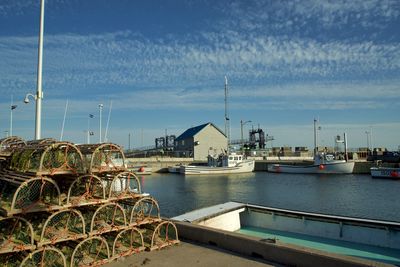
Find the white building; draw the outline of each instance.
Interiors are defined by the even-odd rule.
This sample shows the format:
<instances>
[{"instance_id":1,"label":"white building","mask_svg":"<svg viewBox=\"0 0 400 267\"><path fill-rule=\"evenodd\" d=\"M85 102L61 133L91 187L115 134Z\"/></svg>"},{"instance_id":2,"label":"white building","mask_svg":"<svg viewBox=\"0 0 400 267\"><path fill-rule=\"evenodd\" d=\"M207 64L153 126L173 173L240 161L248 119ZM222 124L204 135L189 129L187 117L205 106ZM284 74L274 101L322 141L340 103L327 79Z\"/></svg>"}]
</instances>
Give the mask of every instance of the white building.
<instances>
[{"instance_id":1,"label":"white building","mask_svg":"<svg viewBox=\"0 0 400 267\"><path fill-rule=\"evenodd\" d=\"M190 128L183 133L175 139L175 151L178 151L180 153L186 153L190 156L195 160L207 160L207 155L217 155L226 151L227 149L227 138L223 132L211 122L194 127Z\"/></svg>"}]
</instances>

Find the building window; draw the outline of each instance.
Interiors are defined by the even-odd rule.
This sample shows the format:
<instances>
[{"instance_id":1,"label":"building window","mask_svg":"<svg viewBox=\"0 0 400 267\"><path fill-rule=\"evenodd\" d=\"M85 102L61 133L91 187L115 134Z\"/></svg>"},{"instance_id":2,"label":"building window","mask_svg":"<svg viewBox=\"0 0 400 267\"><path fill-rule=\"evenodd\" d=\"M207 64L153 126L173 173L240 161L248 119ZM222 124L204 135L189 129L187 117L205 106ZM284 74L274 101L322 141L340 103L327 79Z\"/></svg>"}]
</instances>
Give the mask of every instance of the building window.
<instances>
[{"instance_id":1,"label":"building window","mask_svg":"<svg viewBox=\"0 0 400 267\"><path fill-rule=\"evenodd\" d=\"M183 140L181 140L181 145L184 146L185 145L185 141Z\"/></svg>"}]
</instances>

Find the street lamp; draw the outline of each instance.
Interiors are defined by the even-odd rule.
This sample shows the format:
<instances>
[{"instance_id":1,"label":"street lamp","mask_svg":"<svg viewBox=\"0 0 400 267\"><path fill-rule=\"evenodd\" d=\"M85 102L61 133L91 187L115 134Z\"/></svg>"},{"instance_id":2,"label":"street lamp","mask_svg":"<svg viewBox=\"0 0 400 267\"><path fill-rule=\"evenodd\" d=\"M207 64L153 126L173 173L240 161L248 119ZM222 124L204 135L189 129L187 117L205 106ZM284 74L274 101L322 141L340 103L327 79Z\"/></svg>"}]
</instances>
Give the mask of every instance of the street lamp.
<instances>
[{"instance_id":1,"label":"street lamp","mask_svg":"<svg viewBox=\"0 0 400 267\"><path fill-rule=\"evenodd\" d=\"M102 115L103 104L99 104L98 107L99 105L99 143L103 142L102 141Z\"/></svg>"},{"instance_id":2,"label":"street lamp","mask_svg":"<svg viewBox=\"0 0 400 267\"><path fill-rule=\"evenodd\" d=\"M11 102L10 117L10 136L13 136L13 110L17 108L17 105L13 105L13 96L11 96Z\"/></svg>"},{"instance_id":3,"label":"street lamp","mask_svg":"<svg viewBox=\"0 0 400 267\"><path fill-rule=\"evenodd\" d=\"M243 135L243 126L247 123L253 122L250 120L243 122L242 120L240 121L241 127L241 139L242 151L243 149L244 144Z\"/></svg>"},{"instance_id":4,"label":"street lamp","mask_svg":"<svg viewBox=\"0 0 400 267\"><path fill-rule=\"evenodd\" d=\"M90 119L94 118L94 115L93 114L89 114L88 121L87 136L87 144L90 144L90 135L93 135L91 131L90 133Z\"/></svg>"},{"instance_id":5,"label":"street lamp","mask_svg":"<svg viewBox=\"0 0 400 267\"><path fill-rule=\"evenodd\" d=\"M40 21L39 34L38 55L37 78L37 91L35 95L28 93L24 99L24 103L29 103L29 96L32 96L36 101L36 105L35 128L35 140L41 139L41 105L43 96L42 85L42 74L43 52L43 43L44 21L44 0L40 0Z\"/></svg>"}]
</instances>

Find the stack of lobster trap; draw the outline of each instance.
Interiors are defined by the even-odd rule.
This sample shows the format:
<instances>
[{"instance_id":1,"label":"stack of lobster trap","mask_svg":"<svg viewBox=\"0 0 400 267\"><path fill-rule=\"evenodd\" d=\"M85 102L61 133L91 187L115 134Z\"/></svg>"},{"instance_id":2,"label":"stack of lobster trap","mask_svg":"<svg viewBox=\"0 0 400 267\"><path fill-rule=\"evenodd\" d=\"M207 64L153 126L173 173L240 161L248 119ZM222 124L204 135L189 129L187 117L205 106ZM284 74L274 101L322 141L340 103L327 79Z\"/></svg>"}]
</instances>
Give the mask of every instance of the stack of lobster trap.
<instances>
[{"instance_id":1,"label":"stack of lobster trap","mask_svg":"<svg viewBox=\"0 0 400 267\"><path fill-rule=\"evenodd\" d=\"M159 206L156 200L147 194L142 193L139 179L125 168L125 155L119 146L109 143L82 145L75 145L69 142L58 142L52 139L46 139L27 142L17 137L8 137L0 141L0 266L94 266L104 264L121 257L128 256L146 250L159 249L179 242L177 228L172 222L161 219Z\"/></svg>"}]
</instances>

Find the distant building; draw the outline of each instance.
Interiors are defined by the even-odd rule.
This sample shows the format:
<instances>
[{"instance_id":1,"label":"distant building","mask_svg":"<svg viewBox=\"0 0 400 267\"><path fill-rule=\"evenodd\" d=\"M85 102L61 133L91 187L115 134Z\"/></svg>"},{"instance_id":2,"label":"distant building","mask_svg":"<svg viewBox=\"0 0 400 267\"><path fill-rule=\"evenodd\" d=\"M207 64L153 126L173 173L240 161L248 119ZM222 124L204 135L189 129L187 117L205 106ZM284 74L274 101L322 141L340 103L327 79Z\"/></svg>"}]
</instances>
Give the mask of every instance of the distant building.
<instances>
[{"instance_id":1,"label":"distant building","mask_svg":"<svg viewBox=\"0 0 400 267\"><path fill-rule=\"evenodd\" d=\"M191 156L195 160L207 160L207 155L217 155L227 150L227 138L223 132L217 127L212 123L208 123L197 126L188 129L175 139L175 150L179 153L187 153L187 156Z\"/></svg>"}]
</instances>

